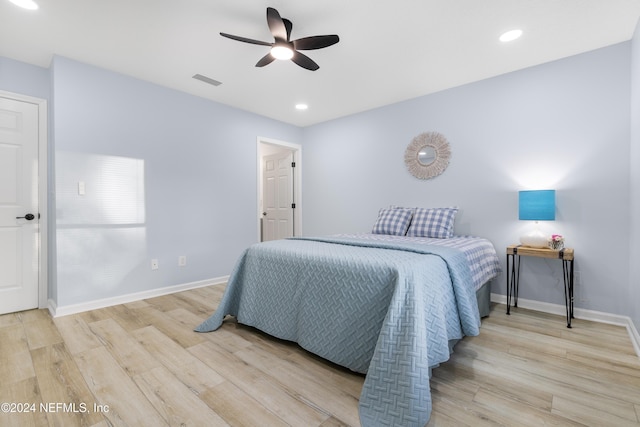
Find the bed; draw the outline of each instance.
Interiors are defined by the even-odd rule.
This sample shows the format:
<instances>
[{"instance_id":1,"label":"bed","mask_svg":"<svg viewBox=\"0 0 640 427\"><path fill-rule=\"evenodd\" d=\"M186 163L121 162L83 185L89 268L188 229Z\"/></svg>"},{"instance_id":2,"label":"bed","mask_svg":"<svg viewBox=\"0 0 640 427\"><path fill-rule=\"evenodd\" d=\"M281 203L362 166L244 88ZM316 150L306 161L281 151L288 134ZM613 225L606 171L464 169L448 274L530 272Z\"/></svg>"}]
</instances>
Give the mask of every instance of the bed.
<instances>
[{"instance_id":1,"label":"bed","mask_svg":"<svg viewBox=\"0 0 640 427\"><path fill-rule=\"evenodd\" d=\"M255 327L275 337L296 342L305 349L335 363L366 375L359 403L360 420L363 426L424 426L429 420L431 409L429 381L431 368L449 359L454 341L479 333L481 311L488 313L489 282L501 272L494 246L486 239L468 236L449 236L445 237L407 236L409 225L405 224L394 233L379 233L361 234L295 238L255 244L244 251L231 274L222 300L216 311L195 330L208 333L219 328L227 315L235 316L238 322ZM414 209L410 218L416 220Z\"/></svg>"}]
</instances>

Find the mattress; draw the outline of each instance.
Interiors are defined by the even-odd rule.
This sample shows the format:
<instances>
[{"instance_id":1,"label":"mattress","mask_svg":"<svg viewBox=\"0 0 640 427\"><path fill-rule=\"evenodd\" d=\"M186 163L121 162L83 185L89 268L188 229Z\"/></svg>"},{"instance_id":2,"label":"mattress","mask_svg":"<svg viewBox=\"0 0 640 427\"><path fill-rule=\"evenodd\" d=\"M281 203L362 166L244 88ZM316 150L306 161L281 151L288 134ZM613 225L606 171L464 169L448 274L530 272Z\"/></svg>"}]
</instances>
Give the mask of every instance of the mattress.
<instances>
[{"instance_id":1,"label":"mattress","mask_svg":"<svg viewBox=\"0 0 640 427\"><path fill-rule=\"evenodd\" d=\"M374 242L409 243L427 246L432 245L452 248L457 249L463 252L469 263L473 283L473 287L477 290L491 279L498 276L501 272L500 262L494 246L488 239L480 237L467 235L462 235L444 239L438 238L398 236L390 235L362 233L363 234L336 234L335 237L340 238L357 239Z\"/></svg>"}]
</instances>

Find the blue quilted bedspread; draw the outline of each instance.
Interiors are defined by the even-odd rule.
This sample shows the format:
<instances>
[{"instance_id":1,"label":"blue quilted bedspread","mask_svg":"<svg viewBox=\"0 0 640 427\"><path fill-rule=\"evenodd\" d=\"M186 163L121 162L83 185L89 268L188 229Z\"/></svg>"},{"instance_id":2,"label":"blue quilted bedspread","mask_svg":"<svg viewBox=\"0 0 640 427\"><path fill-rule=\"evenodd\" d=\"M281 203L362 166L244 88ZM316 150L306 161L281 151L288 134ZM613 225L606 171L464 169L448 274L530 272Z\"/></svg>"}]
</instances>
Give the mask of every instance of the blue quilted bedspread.
<instances>
[{"instance_id":1,"label":"blue quilted bedspread","mask_svg":"<svg viewBox=\"0 0 640 427\"><path fill-rule=\"evenodd\" d=\"M360 420L363 426L423 426L428 422L431 411L431 397L429 385L429 368L450 359L449 340L479 333L480 319L468 261L460 251L452 248L398 243L362 241L351 238L299 238L256 244L247 249L238 261L231 275L223 298L215 313L195 329L200 332L208 332L220 327L226 315L234 315L240 323L255 327L278 338L297 342L304 348L326 359L366 375L359 403Z\"/></svg>"}]
</instances>

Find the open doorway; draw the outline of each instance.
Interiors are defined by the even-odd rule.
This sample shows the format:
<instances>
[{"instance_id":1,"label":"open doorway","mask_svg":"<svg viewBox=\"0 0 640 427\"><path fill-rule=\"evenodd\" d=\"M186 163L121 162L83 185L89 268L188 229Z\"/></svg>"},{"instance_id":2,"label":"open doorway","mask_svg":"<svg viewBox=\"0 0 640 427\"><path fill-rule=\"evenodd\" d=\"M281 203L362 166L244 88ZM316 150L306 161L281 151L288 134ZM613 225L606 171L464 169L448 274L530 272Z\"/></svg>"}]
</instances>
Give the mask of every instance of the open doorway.
<instances>
[{"instance_id":1,"label":"open doorway","mask_svg":"<svg viewBox=\"0 0 640 427\"><path fill-rule=\"evenodd\" d=\"M301 212L301 145L261 137L257 138L258 197L258 241L266 241L302 235Z\"/></svg>"}]
</instances>

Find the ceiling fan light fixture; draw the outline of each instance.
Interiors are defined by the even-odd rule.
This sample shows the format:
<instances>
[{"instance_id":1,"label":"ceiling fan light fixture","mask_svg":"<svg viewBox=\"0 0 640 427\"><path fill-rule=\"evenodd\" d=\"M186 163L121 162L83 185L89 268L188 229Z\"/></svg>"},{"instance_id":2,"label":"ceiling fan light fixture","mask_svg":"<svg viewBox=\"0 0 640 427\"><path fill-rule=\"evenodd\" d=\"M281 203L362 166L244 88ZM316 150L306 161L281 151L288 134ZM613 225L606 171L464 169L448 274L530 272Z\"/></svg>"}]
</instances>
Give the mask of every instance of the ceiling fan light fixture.
<instances>
[{"instance_id":1,"label":"ceiling fan light fixture","mask_svg":"<svg viewBox=\"0 0 640 427\"><path fill-rule=\"evenodd\" d=\"M30 0L10 0L10 2L19 7L29 10L37 10L39 7L37 3L34 2L36 1Z\"/></svg>"},{"instance_id":2,"label":"ceiling fan light fixture","mask_svg":"<svg viewBox=\"0 0 640 427\"><path fill-rule=\"evenodd\" d=\"M269 29L274 39L274 43L267 42L221 32L220 35L226 38L242 42L256 45L267 46L271 48L255 65L257 67L263 67L270 64L276 60L290 60L299 66L311 71L315 71L319 69L319 65L309 57L300 52L300 50L313 50L325 48L333 45L339 42L339 36L334 34L332 35L324 35L312 36L291 40L291 35L293 24L290 20L282 18L276 9L268 7L266 16Z\"/></svg>"},{"instance_id":3,"label":"ceiling fan light fixture","mask_svg":"<svg viewBox=\"0 0 640 427\"><path fill-rule=\"evenodd\" d=\"M292 58L294 54L293 50L287 45L278 44L273 46L270 52L273 57L280 60L288 60Z\"/></svg>"}]
</instances>

